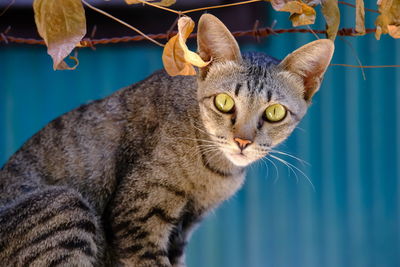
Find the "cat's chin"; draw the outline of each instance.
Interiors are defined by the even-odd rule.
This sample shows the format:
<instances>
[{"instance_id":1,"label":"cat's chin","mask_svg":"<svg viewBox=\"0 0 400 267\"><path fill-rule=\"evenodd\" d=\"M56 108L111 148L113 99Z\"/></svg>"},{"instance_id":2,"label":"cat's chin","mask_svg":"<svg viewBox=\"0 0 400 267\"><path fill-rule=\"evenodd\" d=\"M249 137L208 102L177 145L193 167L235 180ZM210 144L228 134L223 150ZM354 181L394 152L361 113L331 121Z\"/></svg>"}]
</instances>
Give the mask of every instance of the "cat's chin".
<instances>
[{"instance_id":1,"label":"cat's chin","mask_svg":"<svg viewBox=\"0 0 400 267\"><path fill-rule=\"evenodd\" d=\"M235 165L239 167L245 167L249 165L255 161L251 159L245 155L238 153L233 154L231 153L227 153L225 154L229 161L230 161Z\"/></svg>"}]
</instances>

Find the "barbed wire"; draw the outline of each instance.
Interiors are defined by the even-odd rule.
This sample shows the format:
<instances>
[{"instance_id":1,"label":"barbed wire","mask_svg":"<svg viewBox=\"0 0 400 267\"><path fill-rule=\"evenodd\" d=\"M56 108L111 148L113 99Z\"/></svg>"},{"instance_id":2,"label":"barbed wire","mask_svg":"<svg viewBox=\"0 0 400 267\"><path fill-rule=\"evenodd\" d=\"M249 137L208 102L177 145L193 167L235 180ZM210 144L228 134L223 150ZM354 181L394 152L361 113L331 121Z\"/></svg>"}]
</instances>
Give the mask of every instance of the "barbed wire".
<instances>
[{"instance_id":1,"label":"barbed wire","mask_svg":"<svg viewBox=\"0 0 400 267\"><path fill-rule=\"evenodd\" d=\"M326 30L288 28L290 29L275 29L271 27L266 27L258 28L257 20L252 30L236 31L231 33L236 37L254 37L256 40L267 37L271 35L275 35L287 33L305 33L326 34ZM140 35L135 35L133 36L128 36L104 38L96 39L92 37L85 37L80 43L80 47L93 47L97 45L102 45L124 43L143 41L147 39ZM0 33L0 43L10 44L11 43L33 45L45 45L44 39L25 38L9 35L8 33L11 27L9 27L2 33ZM148 37L159 40L166 40L178 33L175 31L171 31L166 33L151 34L147 34ZM343 28L338 31L338 36L355 36L357 33L354 28ZM365 30L367 34L373 33L377 30L374 28L370 28ZM194 33L189 36L189 38L194 38L198 35Z\"/></svg>"}]
</instances>

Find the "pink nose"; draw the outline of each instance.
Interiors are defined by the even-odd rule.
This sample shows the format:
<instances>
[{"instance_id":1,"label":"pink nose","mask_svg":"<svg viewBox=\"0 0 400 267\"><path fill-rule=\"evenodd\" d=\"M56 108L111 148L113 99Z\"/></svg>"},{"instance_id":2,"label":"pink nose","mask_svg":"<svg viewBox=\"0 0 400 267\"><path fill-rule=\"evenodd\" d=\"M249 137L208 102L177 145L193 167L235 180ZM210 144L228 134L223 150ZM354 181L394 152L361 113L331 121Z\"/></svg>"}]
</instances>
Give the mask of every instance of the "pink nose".
<instances>
[{"instance_id":1,"label":"pink nose","mask_svg":"<svg viewBox=\"0 0 400 267\"><path fill-rule=\"evenodd\" d=\"M241 150L245 149L246 147L252 143L252 141L244 139L242 139L237 137L235 138L234 139L234 140L237 144Z\"/></svg>"}]
</instances>

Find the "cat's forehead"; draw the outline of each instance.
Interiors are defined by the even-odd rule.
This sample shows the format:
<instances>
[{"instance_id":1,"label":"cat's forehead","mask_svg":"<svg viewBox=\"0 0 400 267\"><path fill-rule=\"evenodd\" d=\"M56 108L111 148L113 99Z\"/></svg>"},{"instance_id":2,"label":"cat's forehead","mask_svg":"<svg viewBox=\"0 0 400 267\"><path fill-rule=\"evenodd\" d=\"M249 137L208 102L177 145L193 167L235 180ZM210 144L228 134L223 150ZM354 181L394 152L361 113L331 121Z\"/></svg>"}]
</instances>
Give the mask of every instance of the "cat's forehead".
<instances>
[{"instance_id":1,"label":"cat's forehead","mask_svg":"<svg viewBox=\"0 0 400 267\"><path fill-rule=\"evenodd\" d=\"M207 85L203 93L210 95L227 92L237 101L239 101L250 109L257 108L257 106L263 106L269 103L281 103L290 107L296 110L301 110L305 104L298 88L294 88L294 83L289 78L282 74L282 69L278 66L280 61L263 53L243 53L243 60L240 64L233 62L227 62L213 65L210 70Z\"/></svg>"}]
</instances>

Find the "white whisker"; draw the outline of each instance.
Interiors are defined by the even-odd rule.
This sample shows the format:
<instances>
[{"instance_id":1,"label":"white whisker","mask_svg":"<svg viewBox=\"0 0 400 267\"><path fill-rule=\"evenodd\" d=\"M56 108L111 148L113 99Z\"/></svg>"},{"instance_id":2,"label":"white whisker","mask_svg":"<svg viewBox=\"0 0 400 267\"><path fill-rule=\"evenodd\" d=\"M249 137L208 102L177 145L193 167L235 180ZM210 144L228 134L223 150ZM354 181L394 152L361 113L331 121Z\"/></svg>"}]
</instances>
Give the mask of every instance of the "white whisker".
<instances>
[{"instance_id":1,"label":"white whisker","mask_svg":"<svg viewBox=\"0 0 400 267\"><path fill-rule=\"evenodd\" d=\"M305 177L312 187L314 192L315 192L315 187L312 182L306 174L297 167L294 165L280 158L273 155L269 155L273 158L288 166L290 166L297 170L299 172Z\"/></svg>"},{"instance_id":2,"label":"white whisker","mask_svg":"<svg viewBox=\"0 0 400 267\"><path fill-rule=\"evenodd\" d=\"M306 161L299 158L295 156L288 153L276 150L269 150L270 153L276 153L284 155L292 158L297 160L304 165L311 166L311 164Z\"/></svg>"}]
</instances>

